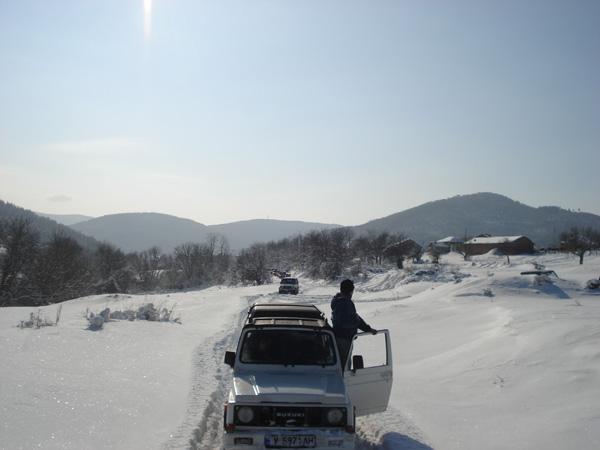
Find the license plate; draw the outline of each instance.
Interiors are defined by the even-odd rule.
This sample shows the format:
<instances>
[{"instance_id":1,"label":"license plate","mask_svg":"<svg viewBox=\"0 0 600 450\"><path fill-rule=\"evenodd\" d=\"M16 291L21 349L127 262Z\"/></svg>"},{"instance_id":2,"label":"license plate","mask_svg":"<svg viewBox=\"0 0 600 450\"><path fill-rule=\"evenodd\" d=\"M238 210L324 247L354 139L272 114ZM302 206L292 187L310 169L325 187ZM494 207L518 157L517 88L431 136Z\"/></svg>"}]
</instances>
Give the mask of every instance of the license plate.
<instances>
[{"instance_id":1,"label":"license plate","mask_svg":"<svg viewBox=\"0 0 600 450\"><path fill-rule=\"evenodd\" d=\"M265 446L271 448L314 448L316 445L316 439L315 435L266 435L265 438Z\"/></svg>"}]
</instances>

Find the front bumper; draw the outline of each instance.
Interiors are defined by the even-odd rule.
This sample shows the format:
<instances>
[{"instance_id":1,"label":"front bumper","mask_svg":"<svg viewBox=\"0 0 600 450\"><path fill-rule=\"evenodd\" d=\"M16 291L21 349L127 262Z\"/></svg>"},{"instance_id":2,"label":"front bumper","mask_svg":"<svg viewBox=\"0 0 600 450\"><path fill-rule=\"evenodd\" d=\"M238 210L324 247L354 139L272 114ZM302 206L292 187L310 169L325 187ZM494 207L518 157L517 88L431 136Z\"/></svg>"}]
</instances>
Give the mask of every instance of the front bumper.
<instances>
[{"instance_id":1,"label":"front bumper","mask_svg":"<svg viewBox=\"0 0 600 450\"><path fill-rule=\"evenodd\" d=\"M277 435L280 436L298 436L315 435L315 447L297 447L300 448L310 448L314 450L333 450L337 449L346 450L355 450L355 434L340 430L303 429L299 430L273 429L262 429L258 430L238 430L223 434L223 450L270 450L274 448L292 448L290 447L267 447L265 442L267 436Z\"/></svg>"},{"instance_id":2,"label":"front bumper","mask_svg":"<svg viewBox=\"0 0 600 450\"><path fill-rule=\"evenodd\" d=\"M297 292L298 291L294 288L280 288L279 291L280 294L296 294Z\"/></svg>"}]
</instances>

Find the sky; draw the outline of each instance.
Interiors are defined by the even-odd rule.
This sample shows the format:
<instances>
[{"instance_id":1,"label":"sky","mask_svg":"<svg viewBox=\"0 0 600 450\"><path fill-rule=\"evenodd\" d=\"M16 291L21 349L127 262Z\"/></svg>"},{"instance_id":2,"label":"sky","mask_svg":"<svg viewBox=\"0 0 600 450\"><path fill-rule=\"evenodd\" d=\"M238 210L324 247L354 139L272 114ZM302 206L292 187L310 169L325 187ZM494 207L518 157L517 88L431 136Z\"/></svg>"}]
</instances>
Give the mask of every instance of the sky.
<instances>
[{"instance_id":1,"label":"sky","mask_svg":"<svg viewBox=\"0 0 600 450\"><path fill-rule=\"evenodd\" d=\"M41 213L97 216L129 212L157 212L190 219L208 225L255 219L270 219L358 225L436 200L481 192L496 192L533 207L554 206L600 214L600 180L597 163L600 143L600 1L509 0L505 1L261 0L250 1L142 0L0 0L0 199Z\"/></svg>"}]
</instances>

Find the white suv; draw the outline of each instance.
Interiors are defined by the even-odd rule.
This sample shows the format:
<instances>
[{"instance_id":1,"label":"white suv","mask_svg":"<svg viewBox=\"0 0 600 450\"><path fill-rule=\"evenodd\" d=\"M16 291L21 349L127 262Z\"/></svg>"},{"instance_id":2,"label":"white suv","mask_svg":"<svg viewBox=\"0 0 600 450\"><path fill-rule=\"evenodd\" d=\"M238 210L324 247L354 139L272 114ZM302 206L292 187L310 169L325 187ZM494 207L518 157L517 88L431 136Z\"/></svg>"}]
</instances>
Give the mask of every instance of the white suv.
<instances>
[{"instance_id":1,"label":"white suv","mask_svg":"<svg viewBox=\"0 0 600 450\"><path fill-rule=\"evenodd\" d=\"M295 295L299 293L299 283L298 278L289 277L285 277L281 279L279 289L279 294L288 294L290 293Z\"/></svg>"},{"instance_id":2,"label":"white suv","mask_svg":"<svg viewBox=\"0 0 600 450\"><path fill-rule=\"evenodd\" d=\"M384 411L387 407L393 379L391 346L388 329L379 331L377 336L367 333L358 334L353 344L354 349L362 339L368 341L369 353L379 353L382 360L369 367L365 367L366 356L350 354L346 363L341 364L333 331L322 312L313 305L299 304L255 304L250 309L235 352L226 352L225 362L233 368L232 387L225 407L223 445L224 449L265 449L278 448L355 449L355 417ZM369 340L378 338L375 345Z\"/></svg>"}]
</instances>

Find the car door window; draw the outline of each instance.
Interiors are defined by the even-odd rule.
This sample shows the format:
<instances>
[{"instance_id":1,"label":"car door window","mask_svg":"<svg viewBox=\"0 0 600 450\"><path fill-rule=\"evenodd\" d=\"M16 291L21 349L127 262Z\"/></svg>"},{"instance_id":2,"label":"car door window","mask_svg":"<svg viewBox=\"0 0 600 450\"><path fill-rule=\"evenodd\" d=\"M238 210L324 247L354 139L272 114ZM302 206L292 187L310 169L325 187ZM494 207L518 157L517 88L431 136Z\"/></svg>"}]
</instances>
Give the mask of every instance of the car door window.
<instances>
[{"instance_id":1,"label":"car door window","mask_svg":"<svg viewBox=\"0 0 600 450\"><path fill-rule=\"evenodd\" d=\"M344 381L347 392L355 408L355 413L357 417L384 411L387 409L393 381L393 368L390 336L388 330L380 330L375 336L368 333L361 333L354 338L351 356L361 356L363 360L363 367L353 368L344 372Z\"/></svg>"},{"instance_id":2,"label":"car door window","mask_svg":"<svg viewBox=\"0 0 600 450\"><path fill-rule=\"evenodd\" d=\"M376 335L368 334L362 335L360 339L356 339L353 344L352 355L362 355L365 368L383 366L387 365L387 355L386 336L383 332Z\"/></svg>"}]
</instances>

